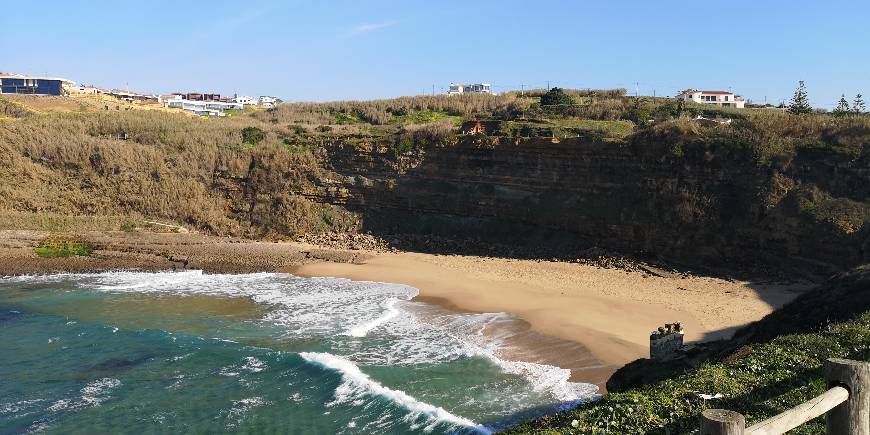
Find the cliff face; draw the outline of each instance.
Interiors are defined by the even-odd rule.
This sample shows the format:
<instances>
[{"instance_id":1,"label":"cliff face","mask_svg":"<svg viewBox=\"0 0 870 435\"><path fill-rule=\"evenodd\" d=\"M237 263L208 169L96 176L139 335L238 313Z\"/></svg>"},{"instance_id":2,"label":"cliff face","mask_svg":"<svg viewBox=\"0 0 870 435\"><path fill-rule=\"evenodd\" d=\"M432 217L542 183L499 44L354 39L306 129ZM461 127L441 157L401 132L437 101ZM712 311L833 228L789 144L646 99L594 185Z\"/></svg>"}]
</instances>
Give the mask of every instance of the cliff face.
<instances>
[{"instance_id":1,"label":"cliff face","mask_svg":"<svg viewBox=\"0 0 870 435\"><path fill-rule=\"evenodd\" d=\"M453 237L473 237L512 243L551 242L604 247L630 253L641 253L699 264L748 263L758 262L808 265L825 269L847 267L870 260L870 164L868 156L856 158L832 151L803 149L788 157L776 158L762 164L747 150L725 144L697 144L674 149L662 144L584 139L571 140L484 138L467 137L457 145L425 147L398 157L390 147L327 146L323 163L334 175L308 194L313 200L346 206L363 214L365 227L376 232L437 234Z\"/></svg>"}]
</instances>

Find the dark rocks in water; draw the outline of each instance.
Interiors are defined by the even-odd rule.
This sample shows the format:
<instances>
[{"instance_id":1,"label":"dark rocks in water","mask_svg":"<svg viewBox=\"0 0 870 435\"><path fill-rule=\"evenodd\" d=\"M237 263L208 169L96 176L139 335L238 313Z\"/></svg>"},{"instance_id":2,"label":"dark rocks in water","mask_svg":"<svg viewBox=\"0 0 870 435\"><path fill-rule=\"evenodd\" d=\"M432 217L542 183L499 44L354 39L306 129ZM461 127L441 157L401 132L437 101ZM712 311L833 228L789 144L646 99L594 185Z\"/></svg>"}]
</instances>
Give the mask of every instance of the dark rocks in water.
<instances>
[{"instance_id":1,"label":"dark rocks in water","mask_svg":"<svg viewBox=\"0 0 870 435\"><path fill-rule=\"evenodd\" d=\"M27 315L19 310L0 306L0 324L5 324L14 322L23 318Z\"/></svg>"},{"instance_id":2,"label":"dark rocks in water","mask_svg":"<svg viewBox=\"0 0 870 435\"><path fill-rule=\"evenodd\" d=\"M134 359L116 358L110 358L91 367L91 370L106 371L127 370L139 365L143 364L156 357L156 354L147 354Z\"/></svg>"}]
</instances>

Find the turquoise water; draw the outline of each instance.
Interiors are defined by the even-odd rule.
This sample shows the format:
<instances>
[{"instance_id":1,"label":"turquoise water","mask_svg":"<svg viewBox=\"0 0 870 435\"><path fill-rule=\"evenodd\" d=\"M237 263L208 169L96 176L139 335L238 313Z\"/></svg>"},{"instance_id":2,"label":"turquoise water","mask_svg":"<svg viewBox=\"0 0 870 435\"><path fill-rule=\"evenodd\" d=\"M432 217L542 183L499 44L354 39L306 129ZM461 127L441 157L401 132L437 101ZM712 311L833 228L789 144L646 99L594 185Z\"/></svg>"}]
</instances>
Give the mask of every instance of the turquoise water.
<instances>
[{"instance_id":1,"label":"turquoise water","mask_svg":"<svg viewBox=\"0 0 870 435\"><path fill-rule=\"evenodd\" d=\"M193 433L216 432L324 434L341 433L485 433L513 423L519 418L595 396L595 386L568 381L568 371L549 366L505 360L498 356L502 345L491 329L507 316L499 313L449 314L410 300L417 290L405 286L334 279L306 279L280 274L210 275L192 271L173 273L115 273L0 278L0 433L52 432L57 433Z\"/></svg>"}]
</instances>

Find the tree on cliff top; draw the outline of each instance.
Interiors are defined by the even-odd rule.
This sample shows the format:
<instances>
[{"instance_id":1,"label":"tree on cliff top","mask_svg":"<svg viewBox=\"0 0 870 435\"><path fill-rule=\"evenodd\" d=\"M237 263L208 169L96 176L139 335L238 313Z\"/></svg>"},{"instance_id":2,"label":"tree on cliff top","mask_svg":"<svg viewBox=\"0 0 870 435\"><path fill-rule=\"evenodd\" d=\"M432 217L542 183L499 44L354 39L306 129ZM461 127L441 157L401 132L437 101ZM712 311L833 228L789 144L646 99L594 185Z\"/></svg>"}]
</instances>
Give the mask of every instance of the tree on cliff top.
<instances>
[{"instance_id":1,"label":"tree on cliff top","mask_svg":"<svg viewBox=\"0 0 870 435\"><path fill-rule=\"evenodd\" d=\"M845 98L845 94L842 94L840 99L837 105L833 111L834 115L844 115L850 111L850 107L848 102Z\"/></svg>"},{"instance_id":2,"label":"tree on cliff top","mask_svg":"<svg viewBox=\"0 0 870 435\"><path fill-rule=\"evenodd\" d=\"M804 81L800 80L798 85L788 107L788 111L793 114L807 114L812 112L812 108L809 103L808 97Z\"/></svg>"},{"instance_id":3,"label":"tree on cliff top","mask_svg":"<svg viewBox=\"0 0 870 435\"><path fill-rule=\"evenodd\" d=\"M566 106L573 105L574 101L572 97L566 93L560 88L554 87L545 94L541 96L541 106Z\"/></svg>"},{"instance_id":4,"label":"tree on cliff top","mask_svg":"<svg viewBox=\"0 0 870 435\"><path fill-rule=\"evenodd\" d=\"M857 94L853 102L852 109L856 114L864 113L865 109L865 104L863 100L861 93Z\"/></svg>"}]
</instances>

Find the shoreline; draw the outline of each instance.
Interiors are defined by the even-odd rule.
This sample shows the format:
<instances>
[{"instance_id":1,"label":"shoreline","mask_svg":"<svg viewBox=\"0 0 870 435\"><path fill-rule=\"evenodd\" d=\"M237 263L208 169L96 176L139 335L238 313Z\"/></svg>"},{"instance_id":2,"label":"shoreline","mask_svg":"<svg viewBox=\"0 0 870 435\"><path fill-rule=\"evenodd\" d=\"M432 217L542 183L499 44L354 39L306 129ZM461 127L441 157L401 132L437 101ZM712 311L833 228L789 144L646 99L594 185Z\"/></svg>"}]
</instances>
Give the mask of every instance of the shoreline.
<instances>
[{"instance_id":1,"label":"shoreline","mask_svg":"<svg viewBox=\"0 0 870 435\"><path fill-rule=\"evenodd\" d=\"M814 286L810 283L753 283L706 277L664 277L570 263L463 256L442 256L427 254L401 252L397 253L371 253L369 260L356 264L317 261L283 270L304 277L323 276L404 284L419 289L420 293L414 300L435 304L446 310L469 312L506 312L529 324L530 330L541 335L577 344L588 350L604 367L590 379L573 375L580 367L572 366L572 354L549 355L549 360L564 368L572 368L572 380L596 383L603 389L604 383L615 370L636 359L648 357L648 333L664 323L680 321L686 330L687 343L729 338L737 328L759 319Z\"/></svg>"},{"instance_id":2,"label":"shoreline","mask_svg":"<svg viewBox=\"0 0 870 435\"><path fill-rule=\"evenodd\" d=\"M402 284L417 288L420 294L413 299L452 312L504 312L514 317L515 341L521 345L524 360L571 369L571 381L596 384L603 391L609 375L630 361L648 356L648 333L664 323L680 321L686 330L686 342L727 338L737 328L760 318L814 286L810 283L755 283L708 277L664 276L565 262L399 252L351 251L298 243L276 243L211 237L197 234L93 232L82 235L96 247L91 257L39 258L32 250L46 234L38 231L0 230L0 276L10 275L119 270L163 271L197 269L207 273L283 272L305 277L322 276Z\"/></svg>"}]
</instances>

